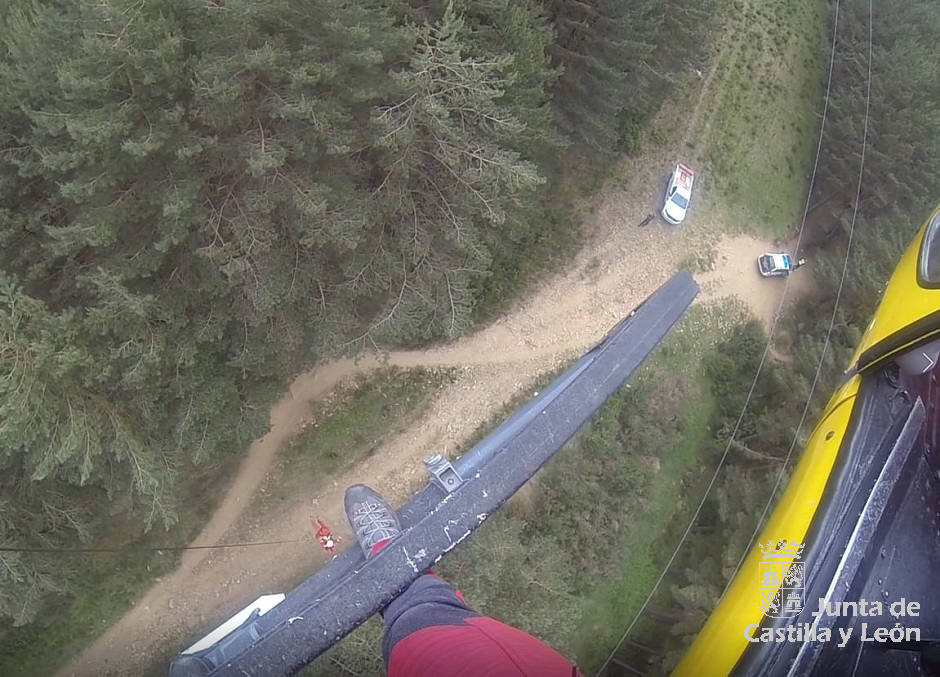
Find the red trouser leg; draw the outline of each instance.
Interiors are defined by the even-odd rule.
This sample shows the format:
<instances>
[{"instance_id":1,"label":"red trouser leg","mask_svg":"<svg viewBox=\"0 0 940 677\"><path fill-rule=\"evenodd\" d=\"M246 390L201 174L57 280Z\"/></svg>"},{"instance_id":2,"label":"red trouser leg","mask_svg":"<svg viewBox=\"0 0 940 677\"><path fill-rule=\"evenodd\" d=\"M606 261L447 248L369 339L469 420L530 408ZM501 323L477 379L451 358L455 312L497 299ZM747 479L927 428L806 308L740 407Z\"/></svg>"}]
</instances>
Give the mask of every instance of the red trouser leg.
<instances>
[{"instance_id":1,"label":"red trouser leg","mask_svg":"<svg viewBox=\"0 0 940 677\"><path fill-rule=\"evenodd\" d=\"M490 618L481 616L469 608L457 591L436 576L426 575L418 579L387 607L383 615L386 627L383 643L383 655L389 677L499 677L508 676L547 677L570 677L581 674L561 654L530 635Z\"/></svg>"}]
</instances>

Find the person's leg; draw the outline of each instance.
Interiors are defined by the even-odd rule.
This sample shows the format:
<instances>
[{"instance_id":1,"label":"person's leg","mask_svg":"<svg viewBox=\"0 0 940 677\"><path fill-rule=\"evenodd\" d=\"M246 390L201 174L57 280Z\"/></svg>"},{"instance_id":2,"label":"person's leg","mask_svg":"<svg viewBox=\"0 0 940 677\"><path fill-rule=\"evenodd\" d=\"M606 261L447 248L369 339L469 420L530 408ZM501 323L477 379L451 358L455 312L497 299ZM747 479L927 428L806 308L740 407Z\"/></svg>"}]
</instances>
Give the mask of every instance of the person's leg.
<instances>
[{"instance_id":1,"label":"person's leg","mask_svg":"<svg viewBox=\"0 0 940 677\"><path fill-rule=\"evenodd\" d=\"M459 592L434 575L425 575L418 579L386 608L384 613L385 625L382 652L388 677L581 677L581 673L559 653L533 636L470 609Z\"/></svg>"},{"instance_id":2,"label":"person's leg","mask_svg":"<svg viewBox=\"0 0 940 677\"><path fill-rule=\"evenodd\" d=\"M384 609L385 630L382 651L389 677L505 677L574 677L580 674L563 656L531 635L471 610L458 591L432 574L426 574L417 579ZM401 534L401 527L394 512L380 496L364 485L357 485L346 490L346 513L366 558L372 556Z\"/></svg>"},{"instance_id":3,"label":"person's leg","mask_svg":"<svg viewBox=\"0 0 940 677\"><path fill-rule=\"evenodd\" d=\"M382 614L385 622L385 630L382 647L383 658L387 668L392 650L398 642L408 636L425 628L443 626L462 626L468 618L479 617L478 613L469 608L458 591L435 575L427 574L416 580L400 595L391 602Z\"/></svg>"},{"instance_id":4,"label":"person's leg","mask_svg":"<svg viewBox=\"0 0 940 677\"><path fill-rule=\"evenodd\" d=\"M469 609L459 592L431 572L418 578L386 607L382 613L385 623L382 654L387 667L391 650L399 640L424 628L449 625L461 625L467 617L479 616L476 612ZM380 551L402 532L396 515L382 498L370 488L363 485L357 485L347 490L345 504L347 516L366 557L371 557Z\"/></svg>"}]
</instances>

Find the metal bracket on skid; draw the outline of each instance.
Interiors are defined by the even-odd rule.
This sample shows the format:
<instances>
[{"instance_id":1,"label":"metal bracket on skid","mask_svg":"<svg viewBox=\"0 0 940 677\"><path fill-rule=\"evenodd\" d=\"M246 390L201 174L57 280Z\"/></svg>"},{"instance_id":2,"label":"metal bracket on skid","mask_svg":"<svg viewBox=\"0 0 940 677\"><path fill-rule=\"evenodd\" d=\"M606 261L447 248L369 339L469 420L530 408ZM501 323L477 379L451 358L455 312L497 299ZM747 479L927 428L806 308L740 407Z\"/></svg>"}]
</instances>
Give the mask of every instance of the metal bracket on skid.
<instances>
[{"instance_id":1,"label":"metal bracket on skid","mask_svg":"<svg viewBox=\"0 0 940 677\"><path fill-rule=\"evenodd\" d=\"M446 492L450 493L454 491L463 484L464 481L450 462L440 454L433 454L424 458L424 464L430 476L432 482L436 484Z\"/></svg>"}]
</instances>

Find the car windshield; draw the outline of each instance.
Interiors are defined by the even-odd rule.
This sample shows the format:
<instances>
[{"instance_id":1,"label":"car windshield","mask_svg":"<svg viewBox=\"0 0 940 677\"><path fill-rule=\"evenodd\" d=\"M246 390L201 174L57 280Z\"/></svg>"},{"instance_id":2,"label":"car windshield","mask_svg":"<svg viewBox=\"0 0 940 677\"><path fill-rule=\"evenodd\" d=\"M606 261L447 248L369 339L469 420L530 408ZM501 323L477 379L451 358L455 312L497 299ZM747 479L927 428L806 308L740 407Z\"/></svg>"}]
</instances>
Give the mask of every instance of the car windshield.
<instances>
[{"instance_id":1,"label":"car windshield","mask_svg":"<svg viewBox=\"0 0 940 677\"><path fill-rule=\"evenodd\" d=\"M671 201L680 207L686 209L688 205L687 199L677 193L671 196Z\"/></svg>"}]
</instances>

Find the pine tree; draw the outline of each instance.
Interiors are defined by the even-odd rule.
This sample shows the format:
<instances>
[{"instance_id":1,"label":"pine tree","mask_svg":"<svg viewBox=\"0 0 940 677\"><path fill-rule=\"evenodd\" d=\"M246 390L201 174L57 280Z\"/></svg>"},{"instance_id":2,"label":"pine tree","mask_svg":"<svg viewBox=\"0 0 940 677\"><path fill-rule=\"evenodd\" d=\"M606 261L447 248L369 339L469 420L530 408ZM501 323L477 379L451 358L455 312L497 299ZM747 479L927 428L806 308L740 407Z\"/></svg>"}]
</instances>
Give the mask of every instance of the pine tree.
<instances>
[{"instance_id":1,"label":"pine tree","mask_svg":"<svg viewBox=\"0 0 940 677\"><path fill-rule=\"evenodd\" d=\"M555 61L564 70L554 93L559 127L572 140L585 144L595 151L607 152L620 147L620 121L628 99L632 96L630 74L626 71L653 53L653 43L648 41L655 32L651 12L652 2L624 3L605 0L592 0L588 2L565 2L550 0L545 5L557 33L557 40L550 50Z\"/></svg>"},{"instance_id":2,"label":"pine tree","mask_svg":"<svg viewBox=\"0 0 940 677\"><path fill-rule=\"evenodd\" d=\"M361 3L352 11L340 11L342 3L227 3L224 12L193 2L132 3L116 0L94 4L18 5L4 12L0 32L5 54L0 60L0 279L0 355L7 377L0 389L5 482L0 497L18 514L38 512L55 497L96 496L139 515L143 528L175 521L174 486L180 469L241 448L268 425L263 406L272 380L280 381L344 327L323 328L329 284L343 275L342 256L361 237L353 226L369 221L362 190L368 166L357 157L357 147L368 142L369 109L388 95L387 64L406 54L412 39L377 3ZM109 511L98 509L79 530L78 521L60 521L56 538L84 537L106 525ZM45 534L22 522L9 543L34 544ZM47 581L38 571L16 580ZM11 599L21 594L15 581L8 581ZM357 88L336 87L351 80Z\"/></svg>"},{"instance_id":3,"label":"pine tree","mask_svg":"<svg viewBox=\"0 0 940 677\"><path fill-rule=\"evenodd\" d=\"M494 250L539 227L532 215L542 177L528 156L546 152L550 114L548 90L555 76L544 53L552 34L535 6L481 2L445 8L422 27L402 2L331 0L233 0L221 6L184 0L108 0L98 3L16 4L0 12L0 280L0 358L9 377L0 387L2 459L9 483L0 485L0 501L27 513L64 495L76 506L90 496L139 517L142 528L174 523L176 478L190 467L238 450L264 430L266 403L289 373L362 340L402 343L458 333L466 328ZM86 522L58 521L58 538L92 537L107 525L108 512L92 510ZM29 545L42 535L23 526L10 537ZM21 593L9 580L10 599Z\"/></svg>"},{"instance_id":4,"label":"pine tree","mask_svg":"<svg viewBox=\"0 0 940 677\"><path fill-rule=\"evenodd\" d=\"M936 77L940 62L933 45L940 27L935 7L928 2L914 2L895 7L876 6L871 20L877 29L872 32L871 96L863 189L859 206L862 219L893 211L902 214L911 209L922 210L924 200L932 201L940 188L938 152L940 148L940 83ZM869 62L869 26L868 3L851 1L841 11L833 88L824 144L826 151L821 160L819 198L826 199L834 229L847 230L854 202L864 134Z\"/></svg>"},{"instance_id":5,"label":"pine tree","mask_svg":"<svg viewBox=\"0 0 940 677\"><path fill-rule=\"evenodd\" d=\"M718 16L716 0L632 0L625 2L610 0L542 0L558 38L550 49L554 62L564 71L555 88L554 99L558 124L565 135L578 144L583 144L594 152L609 153L623 148L636 149L639 132L668 96L680 88L682 75L703 59Z\"/></svg>"},{"instance_id":6,"label":"pine tree","mask_svg":"<svg viewBox=\"0 0 940 677\"><path fill-rule=\"evenodd\" d=\"M824 224L823 247L813 259L814 272L822 297L804 301L791 319L797 366L810 379L823 353L824 339L837 290L842 291L814 407L819 411L846 366L899 257L935 203L940 189L940 102L940 58L933 46L940 32L940 14L933 3L918 1L890 7L875 5L870 19L868 2L852 1L841 6L830 108L823 145L816 198L823 205L813 219ZM871 93L864 170L859 198L856 205L868 90L870 20L872 24ZM856 222L843 284L843 269L848 233L854 216Z\"/></svg>"},{"instance_id":7,"label":"pine tree","mask_svg":"<svg viewBox=\"0 0 940 677\"><path fill-rule=\"evenodd\" d=\"M500 141L525 133L526 126L501 99L512 80L513 57L505 54L469 56L466 44L473 36L450 2L439 23L422 28L409 68L394 75L403 93L399 101L376 109L373 118L376 150L380 152L381 179L374 192L383 218L379 242L369 262L371 276L360 276L356 284L384 289L388 297L360 340L370 337L398 338L423 333L426 339L442 333L453 337L468 324L471 297L468 286L472 276L485 270L491 256L484 243L485 232L504 225L519 196L543 183L536 167Z\"/></svg>"},{"instance_id":8,"label":"pine tree","mask_svg":"<svg viewBox=\"0 0 940 677\"><path fill-rule=\"evenodd\" d=\"M93 3L10 3L0 10L0 358L0 441L0 530L12 544L65 543L97 538L117 511L132 515L143 529L174 524L178 478L189 470L240 450L265 430L267 405L289 375L321 358L371 342L384 347L458 335L469 327L479 304L503 298L570 224L554 179L565 171L568 140L592 157L618 146L626 125L638 125L658 108L689 52L655 50L664 30L687 31L692 10L710 0L563 3L483 0L408 2L404 0L228 0L224 2L103 0ZM45 593L66 587L69 568L29 557L5 559L11 576L0 580L0 614L27 621ZM611 480L613 492L631 481L625 475ZM9 600L28 600L18 611Z\"/></svg>"}]
</instances>

